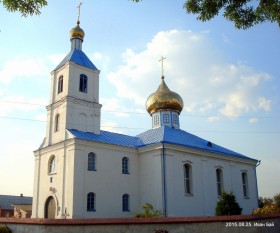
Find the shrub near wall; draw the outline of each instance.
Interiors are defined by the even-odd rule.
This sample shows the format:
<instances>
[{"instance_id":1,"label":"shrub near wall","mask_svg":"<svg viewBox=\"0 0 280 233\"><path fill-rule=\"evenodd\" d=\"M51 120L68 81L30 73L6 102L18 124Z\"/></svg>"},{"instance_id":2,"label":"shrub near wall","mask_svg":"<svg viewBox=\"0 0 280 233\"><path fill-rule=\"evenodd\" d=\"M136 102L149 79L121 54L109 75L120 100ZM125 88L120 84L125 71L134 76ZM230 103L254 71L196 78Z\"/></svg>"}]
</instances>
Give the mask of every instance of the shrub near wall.
<instances>
[{"instance_id":1,"label":"shrub near wall","mask_svg":"<svg viewBox=\"0 0 280 233\"><path fill-rule=\"evenodd\" d=\"M12 233L12 232L8 227L4 225L0 225L0 233Z\"/></svg>"}]
</instances>

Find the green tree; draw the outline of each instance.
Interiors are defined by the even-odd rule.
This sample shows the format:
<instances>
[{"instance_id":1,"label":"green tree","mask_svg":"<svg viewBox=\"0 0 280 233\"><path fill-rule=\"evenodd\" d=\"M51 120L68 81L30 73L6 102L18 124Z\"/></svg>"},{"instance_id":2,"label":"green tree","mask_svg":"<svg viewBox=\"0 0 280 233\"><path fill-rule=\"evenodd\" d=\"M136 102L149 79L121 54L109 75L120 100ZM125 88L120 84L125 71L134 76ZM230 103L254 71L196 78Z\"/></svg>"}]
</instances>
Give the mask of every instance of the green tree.
<instances>
[{"instance_id":1,"label":"green tree","mask_svg":"<svg viewBox=\"0 0 280 233\"><path fill-rule=\"evenodd\" d=\"M232 215L240 215L242 211L242 209L236 201L234 194L231 192L232 193L227 193L223 191L220 199L217 203L215 211L217 216Z\"/></svg>"},{"instance_id":2,"label":"green tree","mask_svg":"<svg viewBox=\"0 0 280 233\"><path fill-rule=\"evenodd\" d=\"M151 203L146 203L141 207L142 211L143 212L137 212L135 215L136 218L142 218L155 217L159 217L163 216L163 214L161 210L155 210Z\"/></svg>"},{"instance_id":3,"label":"green tree","mask_svg":"<svg viewBox=\"0 0 280 233\"><path fill-rule=\"evenodd\" d=\"M277 208L280 208L280 193L278 193L273 196L273 200L274 204L275 204L279 207Z\"/></svg>"},{"instance_id":4,"label":"green tree","mask_svg":"<svg viewBox=\"0 0 280 233\"><path fill-rule=\"evenodd\" d=\"M183 6L187 13L198 14L197 19L201 21L208 21L212 19L221 12L223 12L223 16L228 20L233 22L236 28L241 29L247 29L255 25L266 21L273 22L277 22L280 28L280 0L261 0L257 1L251 0L241 0L237 1L229 0L186 0ZM142 0L133 0L131 1L138 2Z\"/></svg>"},{"instance_id":5,"label":"green tree","mask_svg":"<svg viewBox=\"0 0 280 233\"><path fill-rule=\"evenodd\" d=\"M272 198L260 197L259 198L258 202L259 208L261 208L265 206L265 205L269 205L273 203L273 199Z\"/></svg>"},{"instance_id":6,"label":"green tree","mask_svg":"<svg viewBox=\"0 0 280 233\"><path fill-rule=\"evenodd\" d=\"M5 225L0 225L0 233L11 233L12 231Z\"/></svg>"},{"instance_id":7,"label":"green tree","mask_svg":"<svg viewBox=\"0 0 280 233\"><path fill-rule=\"evenodd\" d=\"M0 0L0 3L2 3L5 9L6 8L8 11L13 12L17 11L19 12L25 17L29 15L38 15L41 13L40 10L43 7L47 5L47 1L45 0Z\"/></svg>"}]
</instances>

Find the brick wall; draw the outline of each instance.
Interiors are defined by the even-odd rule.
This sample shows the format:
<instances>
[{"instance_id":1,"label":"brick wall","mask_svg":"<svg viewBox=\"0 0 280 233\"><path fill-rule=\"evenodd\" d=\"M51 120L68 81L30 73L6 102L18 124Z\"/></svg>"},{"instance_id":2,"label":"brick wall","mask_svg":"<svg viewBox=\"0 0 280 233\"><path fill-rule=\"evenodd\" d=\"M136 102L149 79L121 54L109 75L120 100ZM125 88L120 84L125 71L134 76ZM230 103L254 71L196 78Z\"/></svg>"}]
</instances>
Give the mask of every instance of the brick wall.
<instances>
[{"instance_id":1,"label":"brick wall","mask_svg":"<svg viewBox=\"0 0 280 233\"><path fill-rule=\"evenodd\" d=\"M11 229L13 233L59 233L63 232L92 233L174 233L184 233L188 232L197 233L211 232L220 233L238 233L242 232L251 233L280 233L280 214L274 214L272 215L264 215L256 216L250 215L232 216L210 217L166 218L155 218L139 219L135 218L117 219L22 219L0 218L0 224L5 224Z\"/></svg>"}]
</instances>

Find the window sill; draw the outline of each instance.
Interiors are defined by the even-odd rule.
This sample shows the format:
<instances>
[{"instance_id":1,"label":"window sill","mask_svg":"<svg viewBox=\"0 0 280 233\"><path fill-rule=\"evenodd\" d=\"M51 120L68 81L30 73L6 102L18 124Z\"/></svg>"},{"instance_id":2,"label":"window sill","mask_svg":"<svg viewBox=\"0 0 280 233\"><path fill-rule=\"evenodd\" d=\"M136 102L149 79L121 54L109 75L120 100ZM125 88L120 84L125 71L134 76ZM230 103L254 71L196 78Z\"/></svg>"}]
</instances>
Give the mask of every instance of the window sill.
<instances>
[{"instance_id":1,"label":"window sill","mask_svg":"<svg viewBox=\"0 0 280 233\"><path fill-rule=\"evenodd\" d=\"M130 210L123 210L123 212L130 212Z\"/></svg>"},{"instance_id":2,"label":"window sill","mask_svg":"<svg viewBox=\"0 0 280 233\"><path fill-rule=\"evenodd\" d=\"M48 174L49 176L56 175L58 173L56 172L49 172Z\"/></svg>"},{"instance_id":3,"label":"window sill","mask_svg":"<svg viewBox=\"0 0 280 233\"><path fill-rule=\"evenodd\" d=\"M131 173L123 173L121 174L129 175Z\"/></svg>"},{"instance_id":4,"label":"window sill","mask_svg":"<svg viewBox=\"0 0 280 233\"><path fill-rule=\"evenodd\" d=\"M88 171L98 171L95 169L88 169Z\"/></svg>"},{"instance_id":5,"label":"window sill","mask_svg":"<svg viewBox=\"0 0 280 233\"><path fill-rule=\"evenodd\" d=\"M188 194L189 193L185 193L185 196L189 196L190 197L194 196L192 193Z\"/></svg>"},{"instance_id":6,"label":"window sill","mask_svg":"<svg viewBox=\"0 0 280 233\"><path fill-rule=\"evenodd\" d=\"M96 210L87 210L87 212L96 212Z\"/></svg>"},{"instance_id":7,"label":"window sill","mask_svg":"<svg viewBox=\"0 0 280 233\"><path fill-rule=\"evenodd\" d=\"M250 199L250 197L246 196L244 196L244 199Z\"/></svg>"}]
</instances>

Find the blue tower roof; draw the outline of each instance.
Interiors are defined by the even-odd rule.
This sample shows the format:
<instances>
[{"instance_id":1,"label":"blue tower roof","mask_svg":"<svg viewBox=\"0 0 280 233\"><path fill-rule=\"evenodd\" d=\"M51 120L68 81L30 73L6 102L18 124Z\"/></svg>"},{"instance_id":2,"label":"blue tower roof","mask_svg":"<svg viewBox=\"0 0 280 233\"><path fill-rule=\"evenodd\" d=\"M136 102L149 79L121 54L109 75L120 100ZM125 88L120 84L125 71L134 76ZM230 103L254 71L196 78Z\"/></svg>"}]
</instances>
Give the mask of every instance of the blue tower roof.
<instances>
[{"instance_id":1,"label":"blue tower roof","mask_svg":"<svg viewBox=\"0 0 280 233\"><path fill-rule=\"evenodd\" d=\"M82 50L76 49L72 49L67 55L59 64L54 70L56 70L63 66L65 64L69 61L73 62L79 65L86 67L90 69L97 70L96 66L94 65Z\"/></svg>"}]
</instances>

